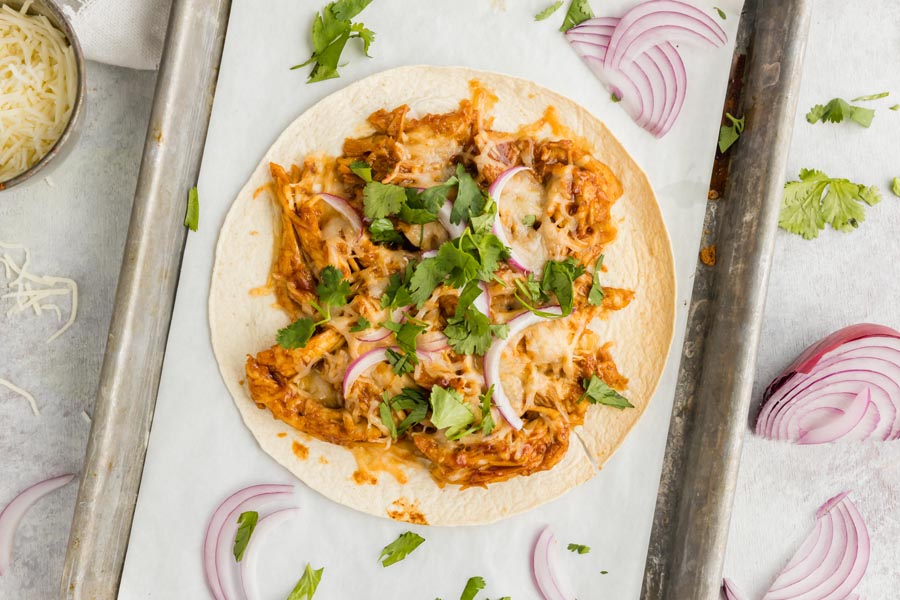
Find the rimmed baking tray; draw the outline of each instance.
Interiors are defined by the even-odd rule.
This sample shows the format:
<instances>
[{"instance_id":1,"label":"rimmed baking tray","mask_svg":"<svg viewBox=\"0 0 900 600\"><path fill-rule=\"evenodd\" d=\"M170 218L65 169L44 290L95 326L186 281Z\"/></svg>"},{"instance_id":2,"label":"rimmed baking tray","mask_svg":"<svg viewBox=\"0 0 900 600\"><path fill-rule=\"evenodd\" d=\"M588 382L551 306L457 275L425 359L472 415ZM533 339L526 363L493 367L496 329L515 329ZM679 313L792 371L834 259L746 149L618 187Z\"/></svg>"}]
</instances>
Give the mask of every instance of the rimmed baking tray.
<instances>
[{"instance_id":1,"label":"rimmed baking tray","mask_svg":"<svg viewBox=\"0 0 900 600\"><path fill-rule=\"evenodd\" d=\"M747 0L741 21L727 110L746 115L746 131L732 151L730 163L718 161L713 185L720 198L709 203L704 245L716 245L718 252L716 267L698 266L642 594L643 599L716 599L755 361L760 322L796 101L796 92L808 25L811 1ZM175 0L147 137L88 448L61 586L64 598L111 599L117 595L147 447L186 236L182 223L186 193L197 179L231 4L228 0Z\"/></svg>"}]
</instances>

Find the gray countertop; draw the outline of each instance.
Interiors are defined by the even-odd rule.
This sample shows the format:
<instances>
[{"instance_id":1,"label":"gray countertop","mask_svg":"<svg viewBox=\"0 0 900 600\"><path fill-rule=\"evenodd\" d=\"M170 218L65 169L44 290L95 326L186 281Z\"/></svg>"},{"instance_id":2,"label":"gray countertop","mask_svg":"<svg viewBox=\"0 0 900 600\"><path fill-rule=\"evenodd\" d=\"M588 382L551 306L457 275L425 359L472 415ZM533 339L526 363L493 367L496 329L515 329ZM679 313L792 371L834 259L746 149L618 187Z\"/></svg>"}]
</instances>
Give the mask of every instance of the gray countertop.
<instances>
[{"instance_id":1,"label":"gray countertop","mask_svg":"<svg viewBox=\"0 0 900 600\"><path fill-rule=\"evenodd\" d=\"M152 94L155 75L89 63L87 118L76 150L51 176L53 187L41 179L27 187L0 194L0 241L24 244L31 249L34 272L73 277L80 285L80 315L72 328L49 346L42 341L58 326L52 316L0 319L0 375L33 393L43 414L35 418L24 401L0 389L0 507L26 486L52 475L80 471L89 425L81 411L90 413L98 379ZM809 242L783 232L778 235L757 373L759 390L807 344L843 325L867 320L900 327L895 241L900 223L899 200L886 191L891 177L900 176L900 113L886 110L900 100L900 77L892 65L900 64L899 5L891 0L872 1L865 9L848 11L843 0L817 1L800 100L801 111L835 96L851 97L891 90L891 98L873 105L877 115L870 130L850 125L809 125L799 113L789 167L791 175L804 166L883 188L884 202L867 210L867 220L851 235L826 230L818 240ZM815 506L845 487L860 489L861 509L873 529L873 562L860 590L869 598L885 598L884 589L898 589L895 561L900 526L890 503L900 501L900 469L878 465L900 465L900 446L806 451L763 444L748 433L726 571L758 597L810 529ZM35 505L18 532L13 572L0 578L0 598L39 600L54 597L60 575L77 485L73 483ZM841 466L834 455L846 453L851 464Z\"/></svg>"}]
</instances>

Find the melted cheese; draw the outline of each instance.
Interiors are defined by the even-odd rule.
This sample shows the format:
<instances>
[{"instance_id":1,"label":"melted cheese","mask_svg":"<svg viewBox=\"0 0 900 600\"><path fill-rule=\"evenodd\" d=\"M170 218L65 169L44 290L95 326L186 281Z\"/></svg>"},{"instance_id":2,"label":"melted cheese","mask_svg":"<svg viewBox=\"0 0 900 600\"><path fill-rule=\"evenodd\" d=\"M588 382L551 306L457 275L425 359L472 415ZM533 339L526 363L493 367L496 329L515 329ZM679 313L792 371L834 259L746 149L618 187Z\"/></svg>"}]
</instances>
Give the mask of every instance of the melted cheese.
<instances>
[{"instance_id":1,"label":"melted cheese","mask_svg":"<svg viewBox=\"0 0 900 600\"><path fill-rule=\"evenodd\" d=\"M61 135L67 124L73 108L76 96L77 75L73 50L62 33L51 25L46 17L26 14L31 2L26 1L19 12L5 5L0 6L0 182L9 180L25 171L46 155Z\"/></svg>"}]
</instances>

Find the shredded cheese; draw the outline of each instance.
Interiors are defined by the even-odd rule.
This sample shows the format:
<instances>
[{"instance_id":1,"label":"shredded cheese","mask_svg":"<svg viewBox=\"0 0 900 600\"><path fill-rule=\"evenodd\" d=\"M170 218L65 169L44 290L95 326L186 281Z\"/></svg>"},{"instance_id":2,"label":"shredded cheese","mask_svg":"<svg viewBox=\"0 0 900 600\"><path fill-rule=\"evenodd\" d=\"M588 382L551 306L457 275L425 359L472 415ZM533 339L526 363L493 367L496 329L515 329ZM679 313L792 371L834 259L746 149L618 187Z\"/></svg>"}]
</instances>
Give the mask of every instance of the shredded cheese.
<instances>
[{"instance_id":1,"label":"shredded cheese","mask_svg":"<svg viewBox=\"0 0 900 600\"><path fill-rule=\"evenodd\" d=\"M6 379L0 378L0 386L4 386L16 394L24 398L28 401L35 416L40 416L40 412L34 398L30 393L14 384Z\"/></svg>"},{"instance_id":2,"label":"shredded cheese","mask_svg":"<svg viewBox=\"0 0 900 600\"><path fill-rule=\"evenodd\" d=\"M0 182L6 181L24 172L46 155L61 135L67 124L73 108L76 96L77 78L74 53L64 34L54 27L45 16L26 14L32 1L28 0L18 12L7 5L0 5Z\"/></svg>"},{"instance_id":3,"label":"shredded cheese","mask_svg":"<svg viewBox=\"0 0 900 600\"><path fill-rule=\"evenodd\" d=\"M30 310L37 316L41 316L45 311L56 314L58 322L62 320L62 309L47 298L66 296L70 296L70 305L69 316L63 326L47 339L48 343L60 336L72 325L77 315L78 305L78 286L74 280L64 277L35 275L28 270L30 262L30 253L23 245L0 243L0 300L14 301L5 314L9 317ZM16 261L15 253L21 254L22 258Z\"/></svg>"}]
</instances>

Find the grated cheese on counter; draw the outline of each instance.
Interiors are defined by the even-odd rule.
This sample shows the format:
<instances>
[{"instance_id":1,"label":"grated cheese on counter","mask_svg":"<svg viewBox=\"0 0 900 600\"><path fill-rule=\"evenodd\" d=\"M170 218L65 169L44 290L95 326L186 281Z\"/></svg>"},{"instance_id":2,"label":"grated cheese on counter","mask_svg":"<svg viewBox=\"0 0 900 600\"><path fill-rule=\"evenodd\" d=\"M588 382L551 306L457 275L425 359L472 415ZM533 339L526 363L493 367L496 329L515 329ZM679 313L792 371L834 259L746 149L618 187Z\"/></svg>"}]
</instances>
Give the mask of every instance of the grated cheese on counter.
<instances>
[{"instance_id":1,"label":"grated cheese on counter","mask_svg":"<svg viewBox=\"0 0 900 600\"><path fill-rule=\"evenodd\" d=\"M63 296L70 296L70 307L69 316L63 326L47 339L48 343L60 336L72 325L77 315L78 305L78 287L74 280L64 277L35 275L29 271L30 253L23 245L0 243L0 300L14 301L12 306L5 313L8 318L31 309L37 317L48 311L56 314L58 322L62 320L62 311L58 305L48 300L48 298ZM17 261L13 254L17 252L22 254L22 261Z\"/></svg>"},{"instance_id":2,"label":"grated cheese on counter","mask_svg":"<svg viewBox=\"0 0 900 600\"><path fill-rule=\"evenodd\" d=\"M63 33L54 27L45 16L26 14L31 2L28 0L18 12L7 5L0 5L0 183L9 180L25 171L47 154L61 135L67 124L76 98L77 78L74 53Z\"/></svg>"},{"instance_id":3,"label":"grated cheese on counter","mask_svg":"<svg viewBox=\"0 0 900 600\"><path fill-rule=\"evenodd\" d=\"M0 378L0 386L4 386L16 394L24 398L28 401L35 416L41 416L34 397L30 393L14 384L6 379Z\"/></svg>"}]
</instances>

